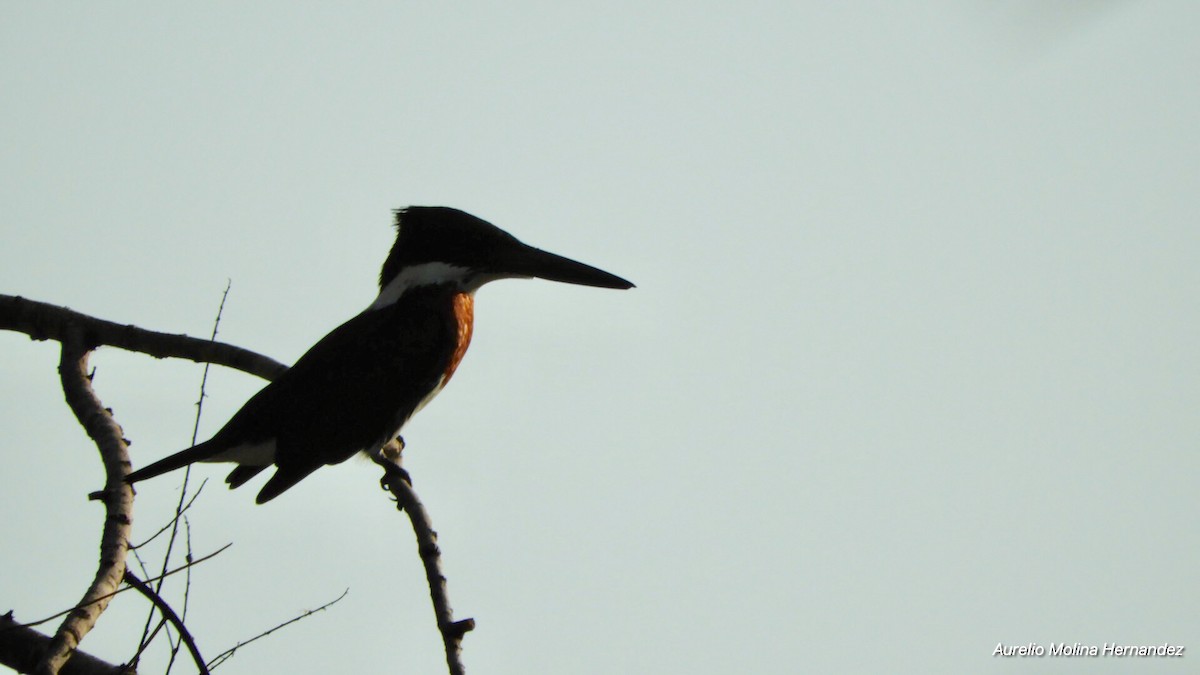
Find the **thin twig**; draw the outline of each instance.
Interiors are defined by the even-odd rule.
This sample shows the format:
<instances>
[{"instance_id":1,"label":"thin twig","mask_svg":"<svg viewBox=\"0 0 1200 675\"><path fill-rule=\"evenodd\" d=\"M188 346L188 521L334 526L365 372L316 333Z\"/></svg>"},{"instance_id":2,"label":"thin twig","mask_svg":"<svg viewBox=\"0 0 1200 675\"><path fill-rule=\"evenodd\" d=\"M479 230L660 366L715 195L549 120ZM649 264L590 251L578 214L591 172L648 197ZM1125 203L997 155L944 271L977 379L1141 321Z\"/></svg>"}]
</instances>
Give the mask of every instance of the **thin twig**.
<instances>
[{"instance_id":1,"label":"thin twig","mask_svg":"<svg viewBox=\"0 0 1200 675\"><path fill-rule=\"evenodd\" d=\"M208 668L195 643L193 638L183 622L165 600L147 584L143 582L130 572L126 571L124 577L124 581L137 590L154 604L168 621L173 625L191 654L193 659L202 675L210 675Z\"/></svg>"},{"instance_id":2,"label":"thin twig","mask_svg":"<svg viewBox=\"0 0 1200 675\"><path fill-rule=\"evenodd\" d=\"M190 593L192 576L190 567L185 573L183 603L181 615L181 620L186 622L190 601ZM186 547L185 560L190 561L192 558L192 545L190 525L190 520L184 517L185 540ZM169 674L175 662L179 649L179 644L174 644L171 650L165 673Z\"/></svg>"},{"instance_id":3,"label":"thin twig","mask_svg":"<svg viewBox=\"0 0 1200 675\"><path fill-rule=\"evenodd\" d=\"M152 632L149 625L153 612L147 616L147 621L143 628L143 633L139 638L134 654L127 662L133 664L139 663L140 657L164 623L166 621L162 619ZM141 574L147 577L150 575L145 562L142 558L137 547L130 545L130 552L139 567ZM131 586L125 586L117 592L123 590L128 590ZM165 531L165 528L159 531Z\"/></svg>"},{"instance_id":4,"label":"thin twig","mask_svg":"<svg viewBox=\"0 0 1200 675\"><path fill-rule=\"evenodd\" d=\"M147 545L167 531L171 528L175 518L173 518L152 535L140 543L131 545L130 548L135 551ZM208 479L205 479L191 496L187 503L179 513L181 515L189 510L195 502L197 498L202 492L207 483Z\"/></svg>"},{"instance_id":5,"label":"thin twig","mask_svg":"<svg viewBox=\"0 0 1200 675\"><path fill-rule=\"evenodd\" d=\"M142 574L148 576L148 570L144 561L141 557L136 547L130 546L129 550Z\"/></svg>"},{"instance_id":6,"label":"thin twig","mask_svg":"<svg viewBox=\"0 0 1200 675\"><path fill-rule=\"evenodd\" d=\"M466 672L461 659L462 642L464 635L475 628L475 619L454 620L446 588L446 579L441 570L440 550L437 544L437 534L432 528L430 519L421 502L413 490L407 474L400 464L403 443L398 439L386 446L373 460L386 471L381 483L395 497L398 509L407 512L418 542L418 551L424 566L439 631L442 635L448 668L451 675L462 675Z\"/></svg>"},{"instance_id":7,"label":"thin twig","mask_svg":"<svg viewBox=\"0 0 1200 675\"><path fill-rule=\"evenodd\" d=\"M95 598L39 620L22 624L25 627L33 627L53 620L67 614L84 608L91 604L107 600L128 590L127 586L115 590L102 597ZM174 575L191 567L202 563L218 555L231 547L233 543L229 543L211 553L172 570L161 576L147 579L147 582L152 582L164 577Z\"/></svg>"},{"instance_id":8,"label":"thin twig","mask_svg":"<svg viewBox=\"0 0 1200 675\"><path fill-rule=\"evenodd\" d=\"M188 490L191 468L189 464L184 471L180 493L162 562L162 569L164 573L168 567L173 549L178 533L179 525L185 506ZM206 397L206 385L211 364L205 362L197 401L191 443L193 447L197 442L204 401ZM231 287L231 280L227 280L213 325L209 340L215 344L224 307ZM165 672L169 675L178 652L179 646L177 643L171 650L169 659ZM190 586L190 570L185 587L184 610L185 616ZM155 593L161 593L164 581L160 580L155 587Z\"/></svg>"},{"instance_id":9,"label":"thin twig","mask_svg":"<svg viewBox=\"0 0 1200 675\"><path fill-rule=\"evenodd\" d=\"M133 490L124 480L130 466L127 447L122 430L93 392L87 369L89 350L85 348L82 331L71 325L64 331L59 371L66 401L79 422L97 444L105 470L106 482L104 492L106 515L102 531L100 565L79 607L70 613L60 626L36 671L40 675L57 675L85 635L89 632L105 609L126 568L126 558L132 522Z\"/></svg>"},{"instance_id":10,"label":"thin twig","mask_svg":"<svg viewBox=\"0 0 1200 675\"><path fill-rule=\"evenodd\" d=\"M253 642L302 619L324 610L343 599L348 593L348 587L342 594L335 599L315 609L307 610L300 615L259 634L243 642L238 642L235 646L216 656L208 664L210 669L214 670L225 661L232 657L237 650Z\"/></svg>"}]
</instances>

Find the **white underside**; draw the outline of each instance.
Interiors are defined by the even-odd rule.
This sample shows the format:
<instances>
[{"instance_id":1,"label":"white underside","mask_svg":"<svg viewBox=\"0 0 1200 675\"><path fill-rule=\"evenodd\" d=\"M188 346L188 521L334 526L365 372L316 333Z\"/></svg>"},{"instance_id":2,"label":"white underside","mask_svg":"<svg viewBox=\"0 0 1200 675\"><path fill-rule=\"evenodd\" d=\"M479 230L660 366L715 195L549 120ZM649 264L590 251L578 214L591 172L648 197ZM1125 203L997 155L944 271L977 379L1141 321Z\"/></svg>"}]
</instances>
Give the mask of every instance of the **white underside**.
<instances>
[{"instance_id":1,"label":"white underside","mask_svg":"<svg viewBox=\"0 0 1200 675\"><path fill-rule=\"evenodd\" d=\"M201 461L206 462L233 462L240 465L267 466L275 463L276 447L275 438L265 442L254 444L245 443L228 449Z\"/></svg>"},{"instance_id":2,"label":"white underside","mask_svg":"<svg viewBox=\"0 0 1200 675\"><path fill-rule=\"evenodd\" d=\"M414 415L421 410L437 396L443 388L446 380L444 375L438 382L436 386L419 402L410 415L410 417Z\"/></svg>"},{"instance_id":3,"label":"white underside","mask_svg":"<svg viewBox=\"0 0 1200 675\"><path fill-rule=\"evenodd\" d=\"M269 466L275 462L277 446L275 438L268 441L256 444L245 443L231 448L200 461L208 463L235 463L240 465L261 466ZM406 422L407 417L393 432L384 436L369 447L362 448L361 452L369 456L377 455L381 448L397 436ZM436 387L419 402L409 417L416 414L435 398L443 387L445 381L443 377Z\"/></svg>"}]
</instances>

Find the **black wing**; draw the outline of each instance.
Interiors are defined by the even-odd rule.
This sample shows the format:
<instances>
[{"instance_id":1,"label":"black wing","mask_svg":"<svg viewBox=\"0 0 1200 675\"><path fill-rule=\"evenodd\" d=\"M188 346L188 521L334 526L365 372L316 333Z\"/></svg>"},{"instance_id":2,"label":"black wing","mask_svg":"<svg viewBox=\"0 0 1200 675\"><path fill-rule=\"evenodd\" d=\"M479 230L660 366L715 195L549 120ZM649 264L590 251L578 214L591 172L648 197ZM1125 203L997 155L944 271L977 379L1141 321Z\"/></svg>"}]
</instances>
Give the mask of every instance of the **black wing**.
<instances>
[{"instance_id":1,"label":"black wing","mask_svg":"<svg viewBox=\"0 0 1200 675\"><path fill-rule=\"evenodd\" d=\"M305 353L294 366L254 395L211 440L150 465L130 475L131 483L193 462L210 459L238 445L274 442L276 472L259 493L257 503L269 501L320 467L341 462L390 438L441 380L458 341L458 323L453 311L453 291L447 287L416 288L388 307L363 312L328 334ZM246 464L234 469L227 480L233 488L242 484L266 467Z\"/></svg>"}]
</instances>

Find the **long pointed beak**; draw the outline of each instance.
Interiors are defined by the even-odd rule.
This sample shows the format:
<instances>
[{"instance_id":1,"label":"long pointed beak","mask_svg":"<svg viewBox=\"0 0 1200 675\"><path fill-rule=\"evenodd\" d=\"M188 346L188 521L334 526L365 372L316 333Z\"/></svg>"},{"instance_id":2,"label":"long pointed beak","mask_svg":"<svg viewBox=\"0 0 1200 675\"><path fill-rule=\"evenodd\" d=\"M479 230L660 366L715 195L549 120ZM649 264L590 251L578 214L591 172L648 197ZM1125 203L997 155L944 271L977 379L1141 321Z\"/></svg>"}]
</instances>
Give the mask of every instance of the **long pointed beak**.
<instances>
[{"instance_id":1,"label":"long pointed beak","mask_svg":"<svg viewBox=\"0 0 1200 675\"><path fill-rule=\"evenodd\" d=\"M633 288L634 284L624 279L599 269L537 248L522 244L522 248L514 253L512 259L506 261L505 266L508 270L521 276L529 276L554 281L597 287L619 289Z\"/></svg>"}]
</instances>

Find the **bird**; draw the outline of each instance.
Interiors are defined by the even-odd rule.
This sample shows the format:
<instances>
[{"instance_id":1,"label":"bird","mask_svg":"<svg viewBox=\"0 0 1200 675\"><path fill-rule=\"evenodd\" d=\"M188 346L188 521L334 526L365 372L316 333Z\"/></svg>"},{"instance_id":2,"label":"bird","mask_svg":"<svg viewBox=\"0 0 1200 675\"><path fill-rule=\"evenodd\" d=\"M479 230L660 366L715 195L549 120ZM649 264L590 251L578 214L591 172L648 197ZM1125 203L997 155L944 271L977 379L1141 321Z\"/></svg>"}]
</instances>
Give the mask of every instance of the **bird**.
<instances>
[{"instance_id":1,"label":"bird","mask_svg":"<svg viewBox=\"0 0 1200 675\"><path fill-rule=\"evenodd\" d=\"M475 291L490 281L512 278L535 278L601 288L630 289L635 284L600 269L527 245L497 226L460 210L442 206L412 206L394 211L396 238L381 268L378 295L368 307L326 335L298 359L293 366L253 395L210 439L131 472L125 481L132 484L198 462L236 462L226 481L233 490L273 465L275 470L256 496L257 504L267 503L324 465L336 465L361 452L376 458L387 443L398 436L403 425L441 391L457 370L472 338Z\"/></svg>"}]
</instances>

